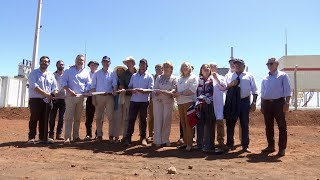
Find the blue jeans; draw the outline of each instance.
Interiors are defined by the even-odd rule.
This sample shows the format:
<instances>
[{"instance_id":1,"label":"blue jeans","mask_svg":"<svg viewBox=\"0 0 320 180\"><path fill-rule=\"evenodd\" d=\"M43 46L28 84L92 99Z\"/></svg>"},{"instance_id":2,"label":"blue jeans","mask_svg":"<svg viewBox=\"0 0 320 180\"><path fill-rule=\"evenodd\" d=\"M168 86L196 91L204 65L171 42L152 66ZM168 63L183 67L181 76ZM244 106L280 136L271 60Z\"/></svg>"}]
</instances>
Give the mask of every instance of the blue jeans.
<instances>
[{"instance_id":1,"label":"blue jeans","mask_svg":"<svg viewBox=\"0 0 320 180\"><path fill-rule=\"evenodd\" d=\"M197 145L198 147L203 149L204 150L212 150L214 149L215 133L215 124L216 120L213 107L213 106L212 102L211 104L201 104L200 117L199 123L197 125Z\"/></svg>"}]
</instances>

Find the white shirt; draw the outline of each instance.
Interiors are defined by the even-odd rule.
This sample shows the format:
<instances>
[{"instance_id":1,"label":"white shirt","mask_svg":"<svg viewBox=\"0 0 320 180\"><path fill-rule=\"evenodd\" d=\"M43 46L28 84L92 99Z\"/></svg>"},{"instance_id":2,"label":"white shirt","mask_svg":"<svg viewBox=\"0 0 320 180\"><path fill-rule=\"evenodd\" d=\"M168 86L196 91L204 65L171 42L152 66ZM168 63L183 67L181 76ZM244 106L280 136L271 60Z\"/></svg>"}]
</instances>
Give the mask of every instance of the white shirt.
<instances>
[{"instance_id":1,"label":"white shirt","mask_svg":"<svg viewBox=\"0 0 320 180\"><path fill-rule=\"evenodd\" d=\"M195 93L193 95L187 96L181 95L176 98L177 102L177 104L184 104L190 102L195 102L196 100L196 93L198 85L198 78L193 74L189 75L191 76L185 77L180 77L177 84L177 92L182 92L189 89L190 90Z\"/></svg>"},{"instance_id":2,"label":"white shirt","mask_svg":"<svg viewBox=\"0 0 320 180\"><path fill-rule=\"evenodd\" d=\"M241 99L250 96L252 94L258 94L258 91L254 77L250 73L246 72L244 72L239 75L240 80L240 89ZM237 73L233 73L231 80L236 80L238 76Z\"/></svg>"},{"instance_id":3,"label":"white shirt","mask_svg":"<svg viewBox=\"0 0 320 180\"><path fill-rule=\"evenodd\" d=\"M219 85L215 79L214 78L213 88L214 86L213 100L214 112L217 120L223 120L224 118L223 113L224 105L224 101L223 94L224 96L224 91L223 91L226 86L225 78L222 76L218 74L217 73L217 77L220 82L220 84Z\"/></svg>"}]
</instances>

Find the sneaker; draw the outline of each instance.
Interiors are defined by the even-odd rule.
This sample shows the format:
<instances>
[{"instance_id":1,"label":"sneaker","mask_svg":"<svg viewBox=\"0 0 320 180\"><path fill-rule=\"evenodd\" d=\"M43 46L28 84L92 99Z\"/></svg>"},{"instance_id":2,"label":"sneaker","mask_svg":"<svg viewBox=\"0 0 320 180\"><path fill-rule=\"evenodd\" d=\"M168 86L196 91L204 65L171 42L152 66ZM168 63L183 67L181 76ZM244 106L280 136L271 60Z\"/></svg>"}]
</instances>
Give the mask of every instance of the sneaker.
<instances>
[{"instance_id":1,"label":"sneaker","mask_svg":"<svg viewBox=\"0 0 320 180\"><path fill-rule=\"evenodd\" d=\"M144 137L141 142L141 145L146 146L148 145L147 141Z\"/></svg>"},{"instance_id":2,"label":"sneaker","mask_svg":"<svg viewBox=\"0 0 320 180\"><path fill-rule=\"evenodd\" d=\"M73 142L80 142L81 140L78 136L77 138L73 138Z\"/></svg>"},{"instance_id":3,"label":"sneaker","mask_svg":"<svg viewBox=\"0 0 320 180\"><path fill-rule=\"evenodd\" d=\"M70 144L70 139L68 137L64 142L64 144Z\"/></svg>"},{"instance_id":4,"label":"sneaker","mask_svg":"<svg viewBox=\"0 0 320 180\"><path fill-rule=\"evenodd\" d=\"M98 136L95 140L95 142L102 142L103 140L102 136Z\"/></svg>"},{"instance_id":5,"label":"sneaker","mask_svg":"<svg viewBox=\"0 0 320 180\"><path fill-rule=\"evenodd\" d=\"M91 141L92 140L91 136L87 135L84 139L84 141Z\"/></svg>"},{"instance_id":6,"label":"sneaker","mask_svg":"<svg viewBox=\"0 0 320 180\"><path fill-rule=\"evenodd\" d=\"M31 140L30 138L27 142L27 144L35 144L35 139L33 137Z\"/></svg>"},{"instance_id":7,"label":"sneaker","mask_svg":"<svg viewBox=\"0 0 320 180\"><path fill-rule=\"evenodd\" d=\"M56 134L56 140L64 140L64 137L60 134Z\"/></svg>"}]
</instances>

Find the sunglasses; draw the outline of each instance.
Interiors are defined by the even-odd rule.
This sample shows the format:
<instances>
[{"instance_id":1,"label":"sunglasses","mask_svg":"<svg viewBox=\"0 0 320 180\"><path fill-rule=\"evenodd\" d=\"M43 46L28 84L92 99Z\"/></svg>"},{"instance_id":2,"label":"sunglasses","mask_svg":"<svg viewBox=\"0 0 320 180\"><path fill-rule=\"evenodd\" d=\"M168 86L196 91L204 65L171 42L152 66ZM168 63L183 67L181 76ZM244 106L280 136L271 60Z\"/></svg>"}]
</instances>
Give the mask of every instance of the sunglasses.
<instances>
[{"instance_id":1,"label":"sunglasses","mask_svg":"<svg viewBox=\"0 0 320 180\"><path fill-rule=\"evenodd\" d=\"M267 66L271 66L275 63L266 63Z\"/></svg>"}]
</instances>

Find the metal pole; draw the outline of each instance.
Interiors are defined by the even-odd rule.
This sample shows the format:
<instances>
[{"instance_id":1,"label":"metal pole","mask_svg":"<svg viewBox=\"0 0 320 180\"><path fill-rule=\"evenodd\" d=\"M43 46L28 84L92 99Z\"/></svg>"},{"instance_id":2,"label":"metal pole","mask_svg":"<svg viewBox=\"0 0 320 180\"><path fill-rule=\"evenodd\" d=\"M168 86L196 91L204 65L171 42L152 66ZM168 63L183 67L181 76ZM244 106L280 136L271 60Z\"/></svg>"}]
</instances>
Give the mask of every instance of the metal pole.
<instances>
[{"instance_id":1,"label":"metal pole","mask_svg":"<svg viewBox=\"0 0 320 180\"><path fill-rule=\"evenodd\" d=\"M319 92L317 92L317 107L319 107Z\"/></svg>"},{"instance_id":2,"label":"metal pole","mask_svg":"<svg viewBox=\"0 0 320 180\"><path fill-rule=\"evenodd\" d=\"M38 3L38 9L37 13L36 24L34 40L33 54L32 59L31 69L34 70L36 67L36 62L38 51L39 38L39 34L41 26L40 27L41 14L42 4L42 0L39 0Z\"/></svg>"},{"instance_id":3,"label":"metal pole","mask_svg":"<svg viewBox=\"0 0 320 180\"><path fill-rule=\"evenodd\" d=\"M298 65L295 66L294 75L294 94L295 98L294 96L295 100L294 105L295 110L297 110L297 99L298 95L297 88L297 71Z\"/></svg>"}]
</instances>

